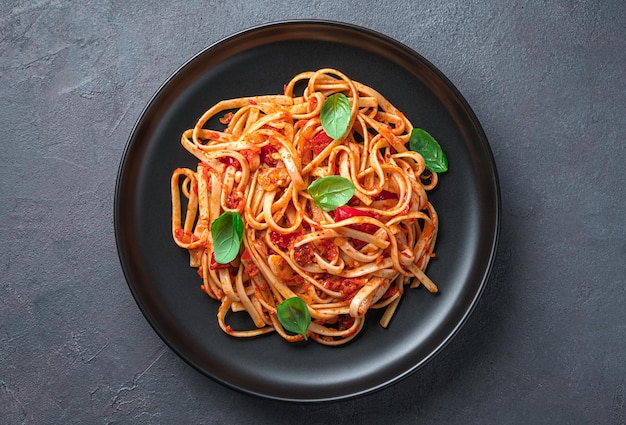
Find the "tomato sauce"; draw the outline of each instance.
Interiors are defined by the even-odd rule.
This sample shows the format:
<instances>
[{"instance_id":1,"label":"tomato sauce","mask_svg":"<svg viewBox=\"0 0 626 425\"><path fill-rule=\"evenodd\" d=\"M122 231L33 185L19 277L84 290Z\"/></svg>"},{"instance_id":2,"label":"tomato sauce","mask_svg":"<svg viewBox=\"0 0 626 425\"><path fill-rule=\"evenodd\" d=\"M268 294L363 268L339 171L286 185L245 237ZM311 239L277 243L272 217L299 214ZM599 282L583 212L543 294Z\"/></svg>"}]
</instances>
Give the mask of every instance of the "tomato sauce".
<instances>
[{"instance_id":1,"label":"tomato sauce","mask_svg":"<svg viewBox=\"0 0 626 425\"><path fill-rule=\"evenodd\" d=\"M358 216L362 216L376 218L376 216L369 212L360 210L352 207L341 206L336 208L334 217L335 221L340 221L345 220L352 217ZM378 226L368 223L362 223L360 224L353 224L349 226L350 228L367 233L372 234L378 230Z\"/></svg>"},{"instance_id":2,"label":"tomato sauce","mask_svg":"<svg viewBox=\"0 0 626 425\"><path fill-rule=\"evenodd\" d=\"M301 266L305 266L312 263L314 257L315 249L310 243L308 243L294 248L294 258L297 263Z\"/></svg>"},{"instance_id":3,"label":"tomato sauce","mask_svg":"<svg viewBox=\"0 0 626 425\"><path fill-rule=\"evenodd\" d=\"M227 166L232 166L236 168L237 170L241 170L241 164L235 158L228 156L222 156L224 157L219 157L219 161Z\"/></svg>"},{"instance_id":4,"label":"tomato sauce","mask_svg":"<svg viewBox=\"0 0 626 425\"><path fill-rule=\"evenodd\" d=\"M307 140L307 147L313 151L316 156L323 151L329 144L333 142L334 139L328 136L326 132L322 130L322 131L316 134L313 139Z\"/></svg>"},{"instance_id":5,"label":"tomato sauce","mask_svg":"<svg viewBox=\"0 0 626 425\"><path fill-rule=\"evenodd\" d=\"M293 233L287 234L281 234L272 230L270 233L270 240L282 249L289 249L290 245L296 240L297 234Z\"/></svg>"},{"instance_id":6,"label":"tomato sauce","mask_svg":"<svg viewBox=\"0 0 626 425\"><path fill-rule=\"evenodd\" d=\"M279 151L273 146L268 144L262 147L260 157L261 155L261 162L271 167L277 166L278 160L275 155Z\"/></svg>"},{"instance_id":7,"label":"tomato sauce","mask_svg":"<svg viewBox=\"0 0 626 425\"><path fill-rule=\"evenodd\" d=\"M215 253L212 253L209 267L211 271L212 270L227 269L231 266L228 264L223 264L217 263L217 262L215 258Z\"/></svg>"}]
</instances>

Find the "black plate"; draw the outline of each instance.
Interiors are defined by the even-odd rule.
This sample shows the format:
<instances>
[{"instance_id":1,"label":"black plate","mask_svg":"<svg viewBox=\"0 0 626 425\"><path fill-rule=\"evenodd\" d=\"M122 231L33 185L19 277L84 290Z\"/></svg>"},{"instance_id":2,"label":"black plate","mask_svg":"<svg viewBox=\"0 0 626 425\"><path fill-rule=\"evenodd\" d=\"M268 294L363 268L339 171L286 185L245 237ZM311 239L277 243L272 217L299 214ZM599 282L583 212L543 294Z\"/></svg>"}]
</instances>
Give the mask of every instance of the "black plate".
<instances>
[{"instance_id":1,"label":"black plate","mask_svg":"<svg viewBox=\"0 0 626 425\"><path fill-rule=\"evenodd\" d=\"M317 21L279 22L244 31L212 45L185 64L160 88L140 117L129 140L119 169L115 202L115 229L119 256L129 287L143 314L165 342L188 363L211 378L234 389L269 398L308 402L349 398L380 389L412 373L439 352L464 323L482 292L494 257L500 218L498 180L489 145L478 121L463 97L444 75L415 51L379 33L350 25ZM422 289L408 290L388 330L379 327L377 312L370 316L361 335L348 345L334 349L313 343L289 344L274 334L244 341L227 336L218 327L216 317L218 303L200 292L200 279L188 264L188 254L173 243L170 232L170 175L177 166L195 167L196 160L179 145L182 131L193 126L200 115L218 100L234 97L278 93L295 74L324 67L337 68L353 79L377 89L410 118L414 125L426 129L440 141L449 157L450 171L440 177L440 186L430 196L440 216L441 227L436 251L438 256L429 266L428 273L439 286L441 293L435 296Z\"/></svg>"}]
</instances>

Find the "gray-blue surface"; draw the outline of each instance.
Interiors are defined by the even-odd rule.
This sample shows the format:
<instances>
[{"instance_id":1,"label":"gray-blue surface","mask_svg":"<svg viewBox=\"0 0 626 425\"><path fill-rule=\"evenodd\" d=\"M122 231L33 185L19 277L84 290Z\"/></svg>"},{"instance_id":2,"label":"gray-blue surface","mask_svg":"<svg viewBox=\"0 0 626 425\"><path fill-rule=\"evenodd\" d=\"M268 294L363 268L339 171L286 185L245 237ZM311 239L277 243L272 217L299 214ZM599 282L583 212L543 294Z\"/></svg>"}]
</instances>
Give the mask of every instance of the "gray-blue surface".
<instances>
[{"instance_id":1,"label":"gray-blue surface","mask_svg":"<svg viewBox=\"0 0 626 425\"><path fill-rule=\"evenodd\" d=\"M299 4L283 1L176 2L60 1L14 2L0 1L0 227L0 422L8 424L167 423L297 423L622 424L626 422L626 140L626 3L619 1L498 2L406 1L391 2L313 1ZM449 77L471 104L487 133L498 167L502 193L502 228L495 266L480 303L462 330L433 361L397 385L358 399L322 405L297 405L255 398L232 391L199 374L165 346L141 314L127 286L117 257L113 228L113 200L117 169L128 137L145 104L164 81L183 63L214 41L254 25L294 18L330 19L364 26L388 35L421 53Z\"/></svg>"}]
</instances>

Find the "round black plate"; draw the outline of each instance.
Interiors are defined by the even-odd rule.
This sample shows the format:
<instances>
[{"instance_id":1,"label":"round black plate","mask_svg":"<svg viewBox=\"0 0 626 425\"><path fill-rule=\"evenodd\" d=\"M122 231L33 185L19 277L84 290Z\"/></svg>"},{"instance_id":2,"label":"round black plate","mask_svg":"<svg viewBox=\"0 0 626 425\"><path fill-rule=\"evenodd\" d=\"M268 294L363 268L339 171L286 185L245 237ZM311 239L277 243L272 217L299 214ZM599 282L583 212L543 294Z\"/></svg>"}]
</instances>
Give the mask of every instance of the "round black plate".
<instances>
[{"instance_id":1,"label":"round black plate","mask_svg":"<svg viewBox=\"0 0 626 425\"><path fill-rule=\"evenodd\" d=\"M383 35L357 26L321 21L279 22L244 31L214 44L185 64L161 87L141 115L128 142L119 170L115 202L115 231L120 260L131 291L143 314L163 340L189 364L213 379L229 387L268 398L307 402L343 399L378 390L412 373L439 352L464 323L480 296L493 260L500 221L500 201L496 169L488 143L475 114L450 81L436 68L413 50ZM288 344L275 334L246 340L229 337L218 328L216 317L218 303L200 292L200 279L188 263L188 254L173 243L170 228L170 175L177 166L195 167L196 160L180 146L181 133L192 126L204 111L221 99L253 95L282 93L283 87L298 72L333 67L381 92L417 126L426 129L441 143L449 158L450 170L440 177L440 185L430 196L439 214L441 224L435 259L430 263L428 273L441 289L437 296L422 289L408 290L388 329L378 326L378 312L371 314L361 335L348 345L336 349L312 343Z\"/></svg>"}]
</instances>

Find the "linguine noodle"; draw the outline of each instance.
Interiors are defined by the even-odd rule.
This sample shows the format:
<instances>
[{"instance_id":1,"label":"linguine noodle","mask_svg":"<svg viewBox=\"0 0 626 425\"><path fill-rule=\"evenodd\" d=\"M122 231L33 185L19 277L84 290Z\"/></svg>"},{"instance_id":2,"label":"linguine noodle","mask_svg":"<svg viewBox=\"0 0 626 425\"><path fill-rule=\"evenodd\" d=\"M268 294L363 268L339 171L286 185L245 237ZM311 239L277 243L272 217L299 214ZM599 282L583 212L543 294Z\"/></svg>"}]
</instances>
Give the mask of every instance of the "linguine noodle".
<instances>
[{"instance_id":1,"label":"linguine noodle","mask_svg":"<svg viewBox=\"0 0 626 425\"><path fill-rule=\"evenodd\" d=\"M181 144L200 161L195 169L177 168L171 178L172 214L172 233L177 246L189 250L191 267L197 268L204 292L221 303L217 315L220 328L234 337L250 337L275 331L288 341L300 341L304 336L287 333L276 316L276 306L286 299L296 296L306 301L312 320L306 335L324 345L340 345L353 339L362 329L366 313L371 309L385 309L379 322L384 328L388 325L407 286L412 288L422 285L431 293L439 290L424 272L433 254L438 227L437 215L426 194L437 185L437 174L426 170L423 156L406 148L413 127L407 118L377 91L350 79L336 69L322 69L297 75L285 86L283 95L254 96L220 101L204 113L193 128L182 133ZM239 256L228 265L214 262L211 223L227 210L239 213L245 225ZM354 184L355 194L346 206L327 213L315 204L307 188L317 178L334 175L343 176ZM350 101L349 129L341 139L333 140L324 131L319 118L324 99L335 93L344 93ZM228 323L228 313L246 311L254 325L250 329L234 330ZM207 128L212 117L224 124L220 130ZM295 94L296 86L305 87L301 95Z\"/></svg>"}]
</instances>

